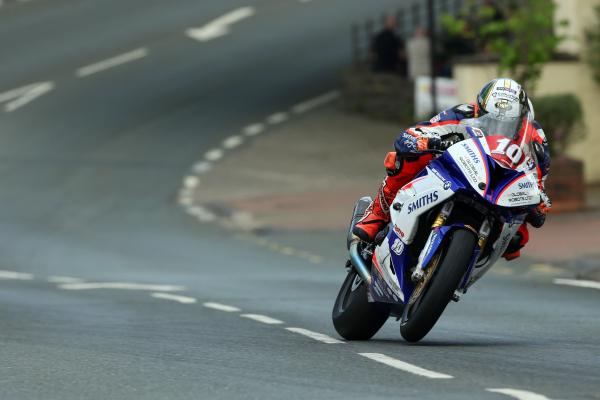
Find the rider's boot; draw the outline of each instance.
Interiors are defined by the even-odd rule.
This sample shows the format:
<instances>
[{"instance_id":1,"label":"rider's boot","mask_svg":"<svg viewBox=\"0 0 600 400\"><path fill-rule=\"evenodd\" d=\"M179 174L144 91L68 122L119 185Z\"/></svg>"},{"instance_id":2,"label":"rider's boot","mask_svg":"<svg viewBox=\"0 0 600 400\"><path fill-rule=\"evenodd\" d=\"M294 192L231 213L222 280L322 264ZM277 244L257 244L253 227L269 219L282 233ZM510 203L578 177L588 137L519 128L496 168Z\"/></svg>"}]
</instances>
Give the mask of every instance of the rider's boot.
<instances>
[{"instance_id":1,"label":"rider's boot","mask_svg":"<svg viewBox=\"0 0 600 400\"><path fill-rule=\"evenodd\" d=\"M366 210L364 215L353 228L353 233L362 240L368 242L373 242L377 233L383 229L389 223L390 217L389 208L391 203L400 189L409 182L425 167L432 157L429 155L424 155L413 160L401 159L397 156L395 152L390 152L385 159L385 165L388 175L383 181L375 198Z\"/></svg>"}]
</instances>

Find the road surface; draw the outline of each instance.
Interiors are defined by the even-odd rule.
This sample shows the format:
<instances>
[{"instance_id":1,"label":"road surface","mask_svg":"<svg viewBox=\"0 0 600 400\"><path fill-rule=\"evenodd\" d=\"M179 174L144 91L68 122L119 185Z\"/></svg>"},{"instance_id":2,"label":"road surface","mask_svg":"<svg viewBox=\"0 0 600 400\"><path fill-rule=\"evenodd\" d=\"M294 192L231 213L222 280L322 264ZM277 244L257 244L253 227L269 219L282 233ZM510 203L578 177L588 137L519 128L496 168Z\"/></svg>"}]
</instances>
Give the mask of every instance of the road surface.
<instances>
[{"instance_id":1,"label":"road surface","mask_svg":"<svg viewBox=\"0 0 600 400\"><path fill-rule=\"evenodd\" d=\"M189 216L177 201L183 178L194 163L240 129L335 88L339 69L349 62L349 23L396 8L398 1L322 0L209 0L105 0L36 0L0 6L0 271L0 399L249 399L364 398L475 399L530 398L575 399L600 398L598 290L551 284L551 280L526 274L516 266L513 275L491 275L458 304L452 304L441 321L421 345L407 345L399 338L398 325L391 320L371 342L341 343L330 322L330 309L343 277L343 232L287 235L279 239L318 255L311 260L287 256Z\"/></svg>"}]
</instances>

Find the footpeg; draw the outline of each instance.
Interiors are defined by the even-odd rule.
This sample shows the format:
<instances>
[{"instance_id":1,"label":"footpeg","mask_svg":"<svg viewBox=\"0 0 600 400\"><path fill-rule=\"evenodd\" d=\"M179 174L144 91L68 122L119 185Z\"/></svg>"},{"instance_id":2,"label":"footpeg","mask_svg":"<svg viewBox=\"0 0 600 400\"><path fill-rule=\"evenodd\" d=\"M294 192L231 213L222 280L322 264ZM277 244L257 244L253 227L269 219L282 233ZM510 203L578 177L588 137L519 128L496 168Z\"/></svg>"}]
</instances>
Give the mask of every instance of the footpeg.
<instances>
[{"instance_id":1,"label":"footpeg","mask_svg":"<svg viewBox=\"0 0 600 400\"><path fill-rule=\"evenodd\" d=\"M457 291L455 291L452 297L452 301L457 302L459 301L461 297L461 293Z\"/></svg>"},{"instance_id":2,"label":"footpeg","mask_svg":"<svg viewBox=\"0 0 600 400\"><path fill-rule=\"evenodd\" d=\"M420 269L415 269L411 276L411 280L415 283L417 283L423 280L424 276L424 271Z\"/></svg>"}]
</instances>

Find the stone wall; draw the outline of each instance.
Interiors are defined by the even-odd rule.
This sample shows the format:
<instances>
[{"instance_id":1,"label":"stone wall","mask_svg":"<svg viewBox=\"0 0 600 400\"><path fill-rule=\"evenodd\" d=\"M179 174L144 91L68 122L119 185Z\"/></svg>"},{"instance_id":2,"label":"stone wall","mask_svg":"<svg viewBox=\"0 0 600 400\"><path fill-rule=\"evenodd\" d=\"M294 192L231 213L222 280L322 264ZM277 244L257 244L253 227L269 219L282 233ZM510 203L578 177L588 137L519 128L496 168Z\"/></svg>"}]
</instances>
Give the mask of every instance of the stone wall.
<instances>
[{"instance_id":1,"label":"stone wall","mask_svg":"<svg viewBox=\"0 0 600 400\"><path fill-rule=\"evenodd\" d=\"M342 71L342 107L347 111L362 114L375 119L382 119L400 122L404 124L410 124L413 118L414 100L414 86L412 82L394 74L374 73L364 66L354 66Z\"/></svg>"}]
</instances>

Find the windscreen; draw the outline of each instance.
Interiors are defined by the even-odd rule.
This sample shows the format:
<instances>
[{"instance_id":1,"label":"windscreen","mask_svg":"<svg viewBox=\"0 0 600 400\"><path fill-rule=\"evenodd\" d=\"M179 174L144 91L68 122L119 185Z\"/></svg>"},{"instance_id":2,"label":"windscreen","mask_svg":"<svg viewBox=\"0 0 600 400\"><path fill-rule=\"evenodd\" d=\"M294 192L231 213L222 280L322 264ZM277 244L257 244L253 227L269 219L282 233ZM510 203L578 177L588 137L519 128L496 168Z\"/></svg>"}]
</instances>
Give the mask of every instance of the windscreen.
<instances>
[{"instance_id":1,"label":"windscreen","mask_svg":"<svg viewBox=\"0 0 600 400\"><path fill-rule=\"evenodd\" d=\"M461 124L477 128L483 133L487 142L492 157L497 163L506 168L514 169L523 171L535 168L536 162L536 158L533 151L531 142L533 135L534 128L530 116L519 118L498 117L487 114L477 118L461 120Z\"/></svg>"}]
</instances>

